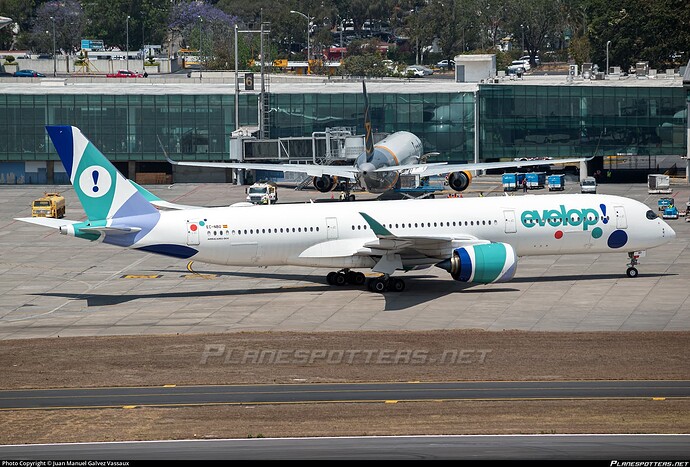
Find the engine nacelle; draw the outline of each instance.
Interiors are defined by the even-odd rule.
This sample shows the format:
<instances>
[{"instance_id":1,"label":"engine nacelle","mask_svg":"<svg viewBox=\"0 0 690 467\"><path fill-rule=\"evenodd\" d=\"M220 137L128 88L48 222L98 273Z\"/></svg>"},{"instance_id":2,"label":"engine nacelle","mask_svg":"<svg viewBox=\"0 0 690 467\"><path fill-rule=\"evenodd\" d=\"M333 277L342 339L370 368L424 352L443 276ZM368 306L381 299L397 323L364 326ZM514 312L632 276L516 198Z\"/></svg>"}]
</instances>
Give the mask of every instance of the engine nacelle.
<instances>
[{"instance_id":1,"label":"engine nacelle","mask_svg":"<svg viewBox=\"0 0 690 467\"><path fill-rule=\"evenodd\" d=\"M449 187L456 191L462 191L466 190L469 186L471 182L472 176L469 171L462 171L458 172L453 172L448 175L447 179Z\"/></svg>"},{"instance_id":2,"label":"engine nacelle","mask_svg":"<svg viewBox=\"0 0 690 467\"><path fill-rule=\"evenodd\" d=\"M313 185L318 191L323 193L332 191L336 187L338 183L338 179L339 178L327 175L324 175L320 177L313 177Z\"/></svg>"},{"instance_id":3,"label":"engine nacelle","mask_svg":"<svg viewBox=\"0 0 690 467\"><path fill-rule=\"evenodd\" d=\"M459 281L485 284L497 282L505 282L511 280L515 275L517 264L517 256L512 246L505 243L488 243L458 248L453 250L451 258L438 263L437 266L448 271L454 279Z\"/></svg>"}]
</instances>

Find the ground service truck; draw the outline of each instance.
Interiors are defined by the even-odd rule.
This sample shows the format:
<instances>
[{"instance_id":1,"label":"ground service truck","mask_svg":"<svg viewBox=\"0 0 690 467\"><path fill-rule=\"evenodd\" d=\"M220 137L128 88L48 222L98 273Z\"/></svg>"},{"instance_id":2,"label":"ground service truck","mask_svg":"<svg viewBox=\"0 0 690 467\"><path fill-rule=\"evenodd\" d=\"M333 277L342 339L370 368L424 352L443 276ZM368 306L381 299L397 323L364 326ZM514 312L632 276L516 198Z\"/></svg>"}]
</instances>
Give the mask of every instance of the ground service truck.
<instances>
[{"instance_id":1,"label":"ground service truck","mask_svg":"<svg viewBox=\"0 0 690 467\"><path fill-rule=\"evenodd\" d=\"M277 185L272 182L258 182L247 188L247 196L246 200L254 204L274 204L278 201L277 190Z\"/></svg>"},{"instance_id":2,"label":"ground service truck","mask_svg":"<svg viewBox=\"0 0 690 467\"><path fill-rule=\"evenodd\" d=\"M44 196L33 201L32 206L32 217L41 217L62 218L65 214L65 198L58 193L45 193Z\"/></svg>"}]
</instances>

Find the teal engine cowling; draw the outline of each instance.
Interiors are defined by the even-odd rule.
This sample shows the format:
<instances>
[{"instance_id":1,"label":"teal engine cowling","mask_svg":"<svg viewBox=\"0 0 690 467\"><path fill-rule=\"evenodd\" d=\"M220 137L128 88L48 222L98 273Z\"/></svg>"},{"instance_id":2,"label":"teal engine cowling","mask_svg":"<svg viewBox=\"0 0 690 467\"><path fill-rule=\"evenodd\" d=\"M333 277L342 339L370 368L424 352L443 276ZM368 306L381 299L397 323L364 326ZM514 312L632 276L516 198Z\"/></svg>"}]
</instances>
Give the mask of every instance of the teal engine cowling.
<instances>
[{"instance_id":1,"label":"teal engine cowling","mask_svg":"<svg viewBox=\"0 0 690 467\"><path fill-rule=\"evenodd\" d=\"M505 282L510 280L514 277L517 266L517 256L512 246L505 243L488 243L458 248L453 251L450 258L435 265L448 271L455 280L466 282L487 284L497 282Z\"/></svg>"}]
</instances>

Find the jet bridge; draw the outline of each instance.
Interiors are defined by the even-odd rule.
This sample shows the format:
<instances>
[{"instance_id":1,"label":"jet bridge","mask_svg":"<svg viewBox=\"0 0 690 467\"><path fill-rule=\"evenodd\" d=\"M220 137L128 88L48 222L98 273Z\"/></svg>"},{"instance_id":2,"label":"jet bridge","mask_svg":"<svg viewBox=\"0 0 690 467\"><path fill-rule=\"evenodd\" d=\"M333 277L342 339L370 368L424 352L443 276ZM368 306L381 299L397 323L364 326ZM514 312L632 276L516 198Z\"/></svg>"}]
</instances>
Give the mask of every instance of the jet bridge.
<instances>
[{"instance_id":1,"label":"jet bridge","mask_svg":"<svg viewBox=\"0 0 690 467\"><path fill-rule=\"evenodd\" d=\"M233 132L230 143L230 161L234 162L291 163L306 163L327 165L331 164L352 163L364 150L364 136L355 135L355 128L345 127L328 128L324 131L313 132L311 136L299 137L285 137L273 139L258 139L254 136L258 129L247 127ZM303 178L303 174L291 173L286 173L283 180L298 182ZM244 183L244 177L238 172L238 183Z\"/></svg>"}]
</instances>

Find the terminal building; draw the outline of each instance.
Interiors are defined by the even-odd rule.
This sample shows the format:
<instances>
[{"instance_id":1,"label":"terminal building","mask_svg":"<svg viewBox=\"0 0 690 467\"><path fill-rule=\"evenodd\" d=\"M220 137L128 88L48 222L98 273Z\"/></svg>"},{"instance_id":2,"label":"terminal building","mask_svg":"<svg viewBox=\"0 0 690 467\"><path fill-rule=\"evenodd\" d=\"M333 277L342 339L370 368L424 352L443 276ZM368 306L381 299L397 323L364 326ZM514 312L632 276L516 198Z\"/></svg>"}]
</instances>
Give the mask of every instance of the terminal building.
<instances>
[{"instance_id":1,"label":"terminal building","mask_svg":"<svg viewBox=\"0 0 690 467\"><path fill-rule=\"evenodd\" d=\"M0 89L0 184L63 184L70 183L45 130L45 125L76 125L127 177L145 183L204 181L230 182L238 179L232 171L204 171L167 164L165 154L178 161L331 162L354 158L362 146L364 100L361 81L319 77L268 75L262 91L257 73L255 90L236 89L232 72L225 76L204 71L203 76L164 75L140 79L72 78L60 79L3 78ZM483 162L522 158L595 157L590 163L587 171L612 170L615 179L646 179L646 174L677 170L685 172L688 149L688 107L690 103L690 78L684 66L685 77L679 73L644 77L628 76L587 79L581 77L525 75L520 81L504 77L473 83L433 78L410 80L378 80L366 82L373 132L380 137L399 130L414 132L422 141L430 162Z\"/></svg>"}]
</instances>

